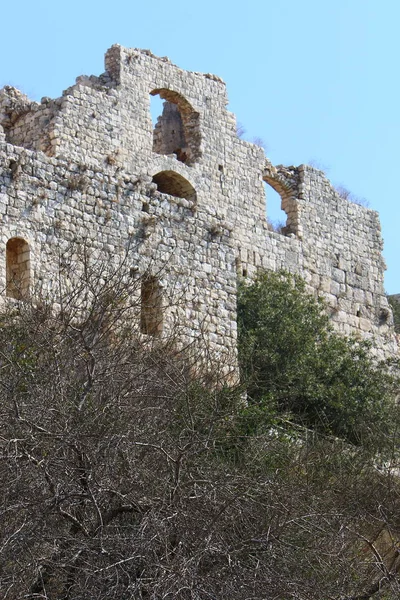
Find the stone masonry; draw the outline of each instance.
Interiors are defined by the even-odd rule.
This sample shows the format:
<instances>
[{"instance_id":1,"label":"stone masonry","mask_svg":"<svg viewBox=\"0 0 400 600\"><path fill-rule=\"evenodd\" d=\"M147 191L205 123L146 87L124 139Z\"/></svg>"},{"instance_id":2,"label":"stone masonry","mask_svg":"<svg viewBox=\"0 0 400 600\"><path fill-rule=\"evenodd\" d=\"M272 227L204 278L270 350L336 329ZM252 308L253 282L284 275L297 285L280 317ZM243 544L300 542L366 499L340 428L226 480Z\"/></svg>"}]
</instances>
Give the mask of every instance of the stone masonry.
<instances>
[{"instance_id":1,"label":"stone masonry","mask_svg":"<svg viewBox=\"0 0 400 600\"><path fill-rule=\"evenodd\" d=\"M225 83L214 75L183 71L165 58L158 58L146 50L126 49L114 44L105 55L105 74L80 78L57 99L43 98L39 105L13 88L5 87L0 93L0 286L4 295L20 300L39 283L51 290L57 273L58 258L71 242L85 242L97 256L114 262L129 254L126 268L132 273L145 274L141 301L152 298L152 308L141 307L142 334L162 336L178 321L180 334L185 343L200 338L206 341L214 357L236 352L236 289L238 277L253 277L259 268L277 270L282 268L302 276L311 292L325 297L334 326L339 332L372 339L382 355L397 351L391 312L383 288L384 263L378 213L342 199L321 171L305 165L297 167L272 166L260 147L237 137L235 116L228 112ZM281 233L270 231L266 218L265 182L279 193L288 219ZM157 94L165 101L163 111L153 129L149 99ZM147 323L155 312L161 322Z\"/></svg>"}]
</instances>

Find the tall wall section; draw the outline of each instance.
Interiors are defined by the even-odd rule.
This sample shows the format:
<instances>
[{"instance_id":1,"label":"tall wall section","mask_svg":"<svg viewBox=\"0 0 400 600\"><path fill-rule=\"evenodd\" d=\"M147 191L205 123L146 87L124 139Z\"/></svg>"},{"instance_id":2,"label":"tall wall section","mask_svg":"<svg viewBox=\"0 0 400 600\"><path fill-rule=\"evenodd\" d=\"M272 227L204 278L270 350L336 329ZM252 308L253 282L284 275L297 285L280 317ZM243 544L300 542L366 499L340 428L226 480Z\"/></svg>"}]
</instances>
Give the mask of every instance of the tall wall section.
<instances>
[{"instance_id":1,"label":"tall wall section","mask_svg":"<svg viewBox=\"0 0 400 600\"><path fill-rule=\"evenodd\" d=\"M272 167L260 147L237 138L235 117L227 111L226 85L214 75L183 71L164 58L156 58L150 52L113 46L106 54L106 72L98 77L82 77L57 100L44 98L40 104L32 102L15 89L6 87L0 93L0 200L1 235L0 252L0 287L7 292L7 241L18 237L28 242L30 253L30 290L40 281L49 287L55 279L60 255L71 242L84 241L99 255L115 261L129 253L128 270L140 273L151 272L158 278L162 290L165 316L164 332L177 325L185 342L198 338L205 340L216 357L236 354L236 277L252 277L258 268L285 269L303 275L312 293L324 294L337 330L374 338L377 346L387 354L396 350L391 314L383 289L382 243L377 213L342 200L322 173L310 167ZM265 182L279 191L288 219L283 235L269 231L266 220ZM155 128L153 128L149 100L157 94L167 102Z\"/></svg>"}]
</instances>

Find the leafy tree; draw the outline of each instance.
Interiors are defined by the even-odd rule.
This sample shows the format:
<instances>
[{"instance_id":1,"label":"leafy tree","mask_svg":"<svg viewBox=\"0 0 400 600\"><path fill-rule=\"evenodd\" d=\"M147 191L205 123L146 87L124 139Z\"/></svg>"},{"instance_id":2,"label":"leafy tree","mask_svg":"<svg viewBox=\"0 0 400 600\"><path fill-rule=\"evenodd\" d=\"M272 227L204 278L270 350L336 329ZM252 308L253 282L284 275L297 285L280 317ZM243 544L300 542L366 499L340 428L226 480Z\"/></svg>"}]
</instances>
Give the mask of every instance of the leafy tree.
<instances>
[{"instance_id":1,"label":"leafy tree","mask_svg":"<svg viewBox=\"0 0 400 600\"><path fill-rule=\"evenodd\" d=\"M383 449L387 441L392 439L397 427L398 415L394 399L398 381L392 364L372 359L370 343L340 336L332 331L322 302L306 293L304 281L287 273L264 272L260 274L254 283L240 286L238 306L239 340L239 354L243 377L247 384L250 408L255 407L263 414L286 413L296 422L323 433L340 437L350 443L377 450Z\"/></svg>"},{"instance_id":2,"label":"leafy tree","mask_svg":"<svg viewBox=\"0 0 400 600\"><path fill-rule=\"evenodd\" d=\"M396 333L400 333L400 302L398 296L399 295L391 295L393 296L388 296L388 300L393 312L394 325Z\"/></svg>"}]
</instances>

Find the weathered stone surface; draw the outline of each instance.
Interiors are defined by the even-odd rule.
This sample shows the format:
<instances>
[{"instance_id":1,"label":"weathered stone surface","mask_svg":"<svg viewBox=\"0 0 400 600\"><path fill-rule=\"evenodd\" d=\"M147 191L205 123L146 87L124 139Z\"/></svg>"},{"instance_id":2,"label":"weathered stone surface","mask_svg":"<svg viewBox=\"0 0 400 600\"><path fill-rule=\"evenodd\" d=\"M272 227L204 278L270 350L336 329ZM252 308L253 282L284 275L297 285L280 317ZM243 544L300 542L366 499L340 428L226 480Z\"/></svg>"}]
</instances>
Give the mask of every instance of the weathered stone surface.
<instances>
[{"instance_id":1,"label":"weathered stone surface","mask_svg":"<svg viewBox=\"0 0 400 600\"><path fill-rule=\"evenodd\" d=\"M253 277L258 268L285 269L304 276L310 291L326 297L335 328L344 334L355 333L373 340L384 355L396 351L392 318L383 287L382 243L378 213L342 199L322 172L308 166L272 166L261 148L237 137L235 117L226 110L227 100L225 85L217 76L183 71L164 58L156 58L150 52L114 46L109 49L105 58L106 72L98 77L82 77L57 100L45 99L38 105L9 86L0 91L0 286L6 287L6 243L17 236L30 244L30 287L39 281L50 288L57 266L56 258L71 241L86 241L98 255L115 261L130 249L130 268L139 273L150 270L157 275L164 299L165 331L179 321L182 339L190 340L202 335L216 356L236 350L236 285L238 276ZM281 234L268 230L264 181L279 193L288 220ZM168 102L153 132L150 110L150 97L158 94Z\"/></svg>"}]
</instances>

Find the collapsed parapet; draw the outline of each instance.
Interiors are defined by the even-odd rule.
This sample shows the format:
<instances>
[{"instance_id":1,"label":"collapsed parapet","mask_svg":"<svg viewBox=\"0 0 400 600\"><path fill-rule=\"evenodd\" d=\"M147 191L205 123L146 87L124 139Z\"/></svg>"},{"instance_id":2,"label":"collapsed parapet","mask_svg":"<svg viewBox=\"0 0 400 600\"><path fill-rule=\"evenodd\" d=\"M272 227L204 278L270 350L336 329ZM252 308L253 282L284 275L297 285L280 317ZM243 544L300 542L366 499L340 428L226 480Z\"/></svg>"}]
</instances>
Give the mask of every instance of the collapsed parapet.
<instances>
[{"instance_id":1,"label":"collapsed parapet","mask_svg":"<svg viewBox=\"0 0 400 600\"><path fill-rule=\"evenodd\" d=\"M29 100L26 96L14 88L6 85L0 92L0 123L3 128L5 136L7 142L16 146L20 146L32 150L39 150L50 156L53 154L52 141L51 135L53 120L59 109L60 104L45 97L40 104Z\"/></svg>"},{"instance_id":2,"label":"collapsed parapet","mask_svg":"<svg viewBox=\"0 0 400 600\"><path fill-rule=\"evenodd\" d=\"M82 86L104 92L112 88L114 84L109 74L105 73L99 77L93 76L81 76L76 78L76 84L64 91L62 97L55 99L43 97L40 103L31 101L28 97L13 87L6 86L0 90L0 122L7 142L13 145L36 151L42 151L48 156L60 156L68 152L68 144L64 144L73 134L74 123L68 123L68 105L79 100Z\"/></svg>"},{"instance_id":3,"label":"collapsed parapet","mask_svg":"<svg viewBox=\"0 0 400 600\"><path fill-rule=\"evenodd\" d=\"M4 129L9 130L13 128L17 120L24 115L32 111L36 103L30 101L28 97L12 86L5 86L0 92L0 122Z\"/></svg>"},{"instance_id":4,"label":"collapsed parapet","mask_svg":"<svg viewBox=\"0 0 400 600\"><path fill-rule=\"evenodd\" d=\"M386 354L395 350L392 322L383 287L384 266L379 220L375 212L352 204L340 197L322 172L307 166L273 166L266 158L263 149L236 136L236 119L227 109L226 85L214 75L183 71L165 58L154 57L151 52L114 46L106 53L105 72L99 76L82 76L56 100L45 98L37 104L13 88L6 87L0 93L0 213L3 241L0 250L0 280L6 285L6 247L9 239L22 239L29 243L31 288L36 280L49 278L52 258L67 241L80 240L112 258L137 241L136 268L152 259L154 272L161 267L165 273L164 289L181 288L184 298L179 310L180 326L187 338L201 336L209 341L214 353L220 355L224 348L234 351L236 338L236 276L253 277L259 268L288 270L304 277L310 292L324 296L337 331L373 339ZM279 192L287 220L280 233L268 230L268 200L265 196L265 183ZM162 111L154 127L149 103L155 94L165 101Z\"/></svg>"}]
</instances>

